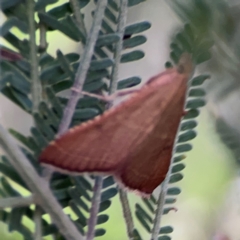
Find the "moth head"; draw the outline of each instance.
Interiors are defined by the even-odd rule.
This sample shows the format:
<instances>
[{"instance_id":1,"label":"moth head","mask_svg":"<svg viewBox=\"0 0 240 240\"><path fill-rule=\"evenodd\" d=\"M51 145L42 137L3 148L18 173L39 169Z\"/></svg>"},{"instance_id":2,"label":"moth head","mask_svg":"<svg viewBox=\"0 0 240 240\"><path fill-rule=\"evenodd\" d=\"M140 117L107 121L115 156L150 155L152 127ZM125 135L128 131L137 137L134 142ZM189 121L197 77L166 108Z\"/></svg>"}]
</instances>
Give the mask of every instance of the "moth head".
<instances>
[{"instance_id":1,"label":"moth head","mask_svg":"<svg viewBox=\"0 0 240 240\"><path fill-rule=\"evenodd\" d=\"M188 79L189 78L193 75L195 66L194 65L192 58L192 55L189 53L186 52L182 54L179 60L177 67L178 72L181 74L183 74L188 75Z\"/></svg>"}]
</instances>

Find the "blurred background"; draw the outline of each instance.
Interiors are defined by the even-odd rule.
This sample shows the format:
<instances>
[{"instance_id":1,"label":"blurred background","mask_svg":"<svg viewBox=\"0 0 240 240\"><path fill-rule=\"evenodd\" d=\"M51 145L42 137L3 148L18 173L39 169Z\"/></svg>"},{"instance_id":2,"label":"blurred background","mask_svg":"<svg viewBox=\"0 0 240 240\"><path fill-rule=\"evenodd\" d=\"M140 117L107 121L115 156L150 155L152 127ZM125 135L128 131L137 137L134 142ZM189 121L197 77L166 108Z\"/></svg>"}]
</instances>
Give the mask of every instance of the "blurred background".
<instances>
[{"instance_id":1,"label":"blurred background","mask_svg":"<svg viewBox=\"0 0 240 240\"><path fill-rule=\"evenodd\" d=\"M164 216L163 225L167 224L175 227L172 236L172 240L240 240L240 181L239 177L240 149L240 74L239 70L240 62L240 30L239 25L240 1L208 0L181 0L177 1L169 0L148 0L130 9L128 15L128 23L146 20L152 22L152 27L145 34L149 40L141 48L145 53L145 57L139 61L122 65L120 69L120 78L124 78L135 74L141 76L145 80L164 70L164 64L169 58L171 39L186 22L191 21L199 34L209 34L214 42L211 52L212 56L211 60L198 66L197 73L208 73L212 76L204 85L207 92L207 105L201 109L201 113L197 120L199 124L197 128L198 136L191 142L193 150L186 154L184 175L184 179L177 184L182 190L176 204L177 212L171 211L168 215ZM28 134L32 121L31 117L0 94L0 123L7 128L13 128L24 134ZM121 218L121 207L117 196L113 201L113 205L110 209L110 219L105 226L108 230L107 234L102 239L121 240L126 239L124 222ZM76 51L79 46L57 31L53 31L48 35L49 48L48 52L54 56L59 47L63 53ZM3 240L21 240L21 236L15 233L11 234L7 233L7 226L0 223L0 235ZM88 30L91 25L91 9L94 5L89 4L84 10ZM132 207L140 199L136 196L130 193ZM1 38L1 44L12 47L5 42ZM19 38L25 38L20 31ZM142 235L148 236L143 229ZM1 14L1 23L5 17ZM136 220L136 225L140 227Z\"/></svg>"}]
</instances>

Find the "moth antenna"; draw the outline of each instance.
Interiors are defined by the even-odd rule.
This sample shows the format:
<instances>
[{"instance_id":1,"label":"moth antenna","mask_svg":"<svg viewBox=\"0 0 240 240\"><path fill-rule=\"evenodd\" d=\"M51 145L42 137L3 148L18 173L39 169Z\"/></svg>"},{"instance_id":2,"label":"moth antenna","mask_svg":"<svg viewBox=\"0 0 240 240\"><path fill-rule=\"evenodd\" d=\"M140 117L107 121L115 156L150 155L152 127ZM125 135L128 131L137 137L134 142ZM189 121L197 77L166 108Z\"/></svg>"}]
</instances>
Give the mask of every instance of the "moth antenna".
<instances>
[{"instance_id":1,"label":"moth antenna","mask_svg":"<svg viewBox=\"0 0 240 240\"><path fill-rule=\"evenodd\" d=\"M179 60L177 67L177 69L179 73L188 75L188 79L189 78L193 75L195 66L192 59L192 55L189 53L186 52L182 54Z\"/></svg>"}]
</instances>

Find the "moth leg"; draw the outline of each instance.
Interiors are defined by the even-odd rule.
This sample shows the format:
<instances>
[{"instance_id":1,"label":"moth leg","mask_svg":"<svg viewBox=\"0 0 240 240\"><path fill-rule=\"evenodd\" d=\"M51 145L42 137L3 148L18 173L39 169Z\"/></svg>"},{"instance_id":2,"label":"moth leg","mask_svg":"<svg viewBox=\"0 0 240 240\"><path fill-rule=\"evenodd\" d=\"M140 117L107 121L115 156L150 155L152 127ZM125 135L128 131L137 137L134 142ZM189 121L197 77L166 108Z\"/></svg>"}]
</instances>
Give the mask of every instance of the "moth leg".
<instances>
[{"instance_id":1,"label":"moth leg","mask_svg":"<svg viewBox=\"0 0 240 240\"><path fill-rule=\"evenodd\" d=\"M71 88L72 91L75 91L87 96L96 98L100 100L107 101L105 102L110 102L114 100L118 97L124 96L130 94L134 93L140 90L138 89L127 89L121 90L113 94L104 96L102 95L92 93L83 91L79 91L79 90L75 88Z\"/></svg>"},{"instance_id":2,"label":"moth leg","mask_svg":"<svg viewBox=\"0 0 240 240\"><path fill-rule=\"evenodd\" d=\"M139 91L140 90L142 89L122 89L124 90L120 90L114 94L114 95L118 96L116 97L123 96L135 93Z\"/></svg>"},{"instance_id":3,"label":"moth leg","mask_svg":"<svg viewBox=\"0 0 240 240\"><path fill-rule=\"evenodd\" d=\"M114 100L111 95L106 96L92 93L83 91L81 91L73 87L72 86L71 90L79 93L83 95L85 95L91 97L96 98L100 100L107 101L105 102L109 102L113 100Z\"/></svg>"},{"instance_id":4,"label":"moth leg","mask_svg":"<svg viewBox=\"0 0 240 240\"><path fill-rule=\"evenodd\" d=\"M87 92L83 91L81 91L81 94L91 97L98 98L96 99L102 100L108 102L113 101L115 97L116 96L110 95L101 95Z\"/></svg>"}]
</instances>

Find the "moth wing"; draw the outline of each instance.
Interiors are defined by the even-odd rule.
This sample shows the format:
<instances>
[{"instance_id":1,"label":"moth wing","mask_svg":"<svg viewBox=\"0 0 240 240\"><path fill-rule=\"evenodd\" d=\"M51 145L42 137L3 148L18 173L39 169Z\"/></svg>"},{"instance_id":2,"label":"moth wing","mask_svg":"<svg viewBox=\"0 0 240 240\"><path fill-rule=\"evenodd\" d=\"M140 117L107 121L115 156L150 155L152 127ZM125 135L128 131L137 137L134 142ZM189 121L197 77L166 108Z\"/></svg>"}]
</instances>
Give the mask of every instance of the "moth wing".
<instances>
[{"instance_id":1,"label":"moth wing","mask_svg":"<svg viewBox=\"0 0 240 240\"><path fill-rule=\"evenodd\" d=\"M105 112L104 114L71 129L65 134L51 143L41 154L39 160L43 163L47 164L72 172L113 172L117 169L121 169L129 151L133 151L138 144L140 139L145 137L145 129L151 121L151 119L141 119L147 112L152 110L151 105L152 92L151 88L145 88L130 99L120 105ZM146 110L142 111L139 107L139 101L144 103Z\"/></svg>"},{"instance_id":2,"label":"moth wing","mask_svg":"<svg viewBox=\"0 0 240 240\"><path fill-rule=\"evenodd\" d=\"M179 74L175 69L168 70L162 74L129 99L118 106L107 111L103 115L96 118L71 129L64 135L50 144L40 155L40 162L51 165L66 171L81 173L82 172L100 172L111 173L119 178L129 188L147 192L141 185L147 182L141 178L140 184L135 183L138 181L137 174L146 170L140 167L146 167L147 174L151 174L147 179L151 179L153 169L147 167L151 162L156 161L160 158L160 152L152 153L157 149L162 148L161 135L162 128L164 124L159 124L162 113L163 114L169 115L166 105L169 104L171 99L177 91L182 82L184 75ZM133 170L136 178L133 184L131 175ZM146 154L143 149L150 153L151 158L146 158ZM152 143L158 139L160 143L154 142L155 146L153 150ZM169 165L170 158L167 154L167 165ZM171 143L173 145L174 137L171 137ZM154 167L162 167L160 163ZM123 172L128 170L128 174ZM183 105L180 110L183 111ZM164 172L167 171L165 166ZM161 83L165 81L165 85ZM154 133L155 129L158 133Z\"/></svg>"},{"instance_id":3,"label":"moth wing","mask_svg":"<svg viewBox=\"0 0 240 240\"><path fill-rule=\"evenodd\" d=\"M129 153L128 158L124 166L118 174L117 177L127 188L141 192L148 195L152 193L153 191L165 178L169 168L175 138L178 128L180 120L183 114L186 89L186 79L182 78L183 79L173 86L167 86L162 88L162 91L166 91L168 95L163 106L157 122L148 135L139 146L139 148Z\"/></svg>"}]
</instances>

